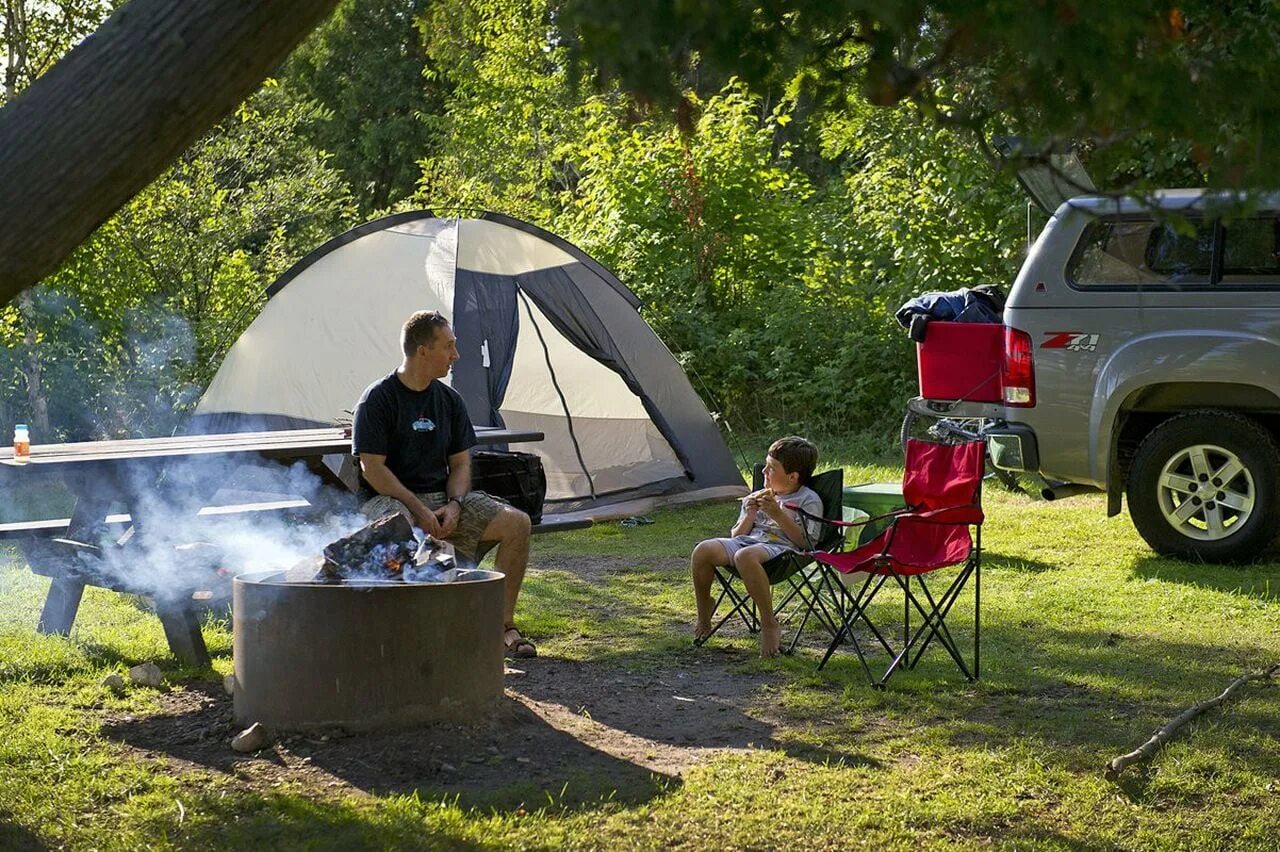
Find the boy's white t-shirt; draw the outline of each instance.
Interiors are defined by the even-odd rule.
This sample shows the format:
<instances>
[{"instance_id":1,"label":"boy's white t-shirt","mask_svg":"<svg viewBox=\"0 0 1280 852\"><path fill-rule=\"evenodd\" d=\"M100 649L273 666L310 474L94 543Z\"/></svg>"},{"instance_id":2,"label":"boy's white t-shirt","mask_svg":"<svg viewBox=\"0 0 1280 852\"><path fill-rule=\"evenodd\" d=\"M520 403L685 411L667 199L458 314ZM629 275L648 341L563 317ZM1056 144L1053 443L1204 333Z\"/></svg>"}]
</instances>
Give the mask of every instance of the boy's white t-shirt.
<instances>
[{"instance_id":1,"label":"boy's white t-shirt","mask_svg":"<svg viewBox=\"0 0 1280 852\"><path fill-rule=\"evenodd\" d=\"M795 491L787 494L775 494L775 499L787 515L800 524L812 541L816 542L821 535L821 525L818 521L804 520L798 512L788 507L791 503L814 517L822 517L822 502L818 494L806 486L802 486ZM779 525L762 510L755 510L751 530L745 535L760 542L782 544L792 548L798 547L785 534ZM736 527L747 515L746 498L744 498Z\"/></svg>"}]
</instances>

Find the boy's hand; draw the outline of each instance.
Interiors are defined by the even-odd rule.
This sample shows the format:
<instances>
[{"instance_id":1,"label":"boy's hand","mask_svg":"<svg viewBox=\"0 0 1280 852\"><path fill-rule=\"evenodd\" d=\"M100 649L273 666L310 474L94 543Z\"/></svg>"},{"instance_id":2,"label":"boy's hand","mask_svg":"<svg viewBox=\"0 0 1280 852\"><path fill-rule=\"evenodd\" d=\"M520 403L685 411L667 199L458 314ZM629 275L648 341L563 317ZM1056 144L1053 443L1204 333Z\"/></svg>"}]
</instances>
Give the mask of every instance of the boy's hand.
<instances>
[{"instance_id":1,"label":"boy's hand","mask_svg":"<svg viewBox=\"0 0 1280 852\"><path fill-rule=\"evenodd\" d=\"M776 521L785 516L785 512L782 507L773 496L771 491L768 499L761 499L759 509L764 512L767 516Z\"/></svg>"}]
</instances>

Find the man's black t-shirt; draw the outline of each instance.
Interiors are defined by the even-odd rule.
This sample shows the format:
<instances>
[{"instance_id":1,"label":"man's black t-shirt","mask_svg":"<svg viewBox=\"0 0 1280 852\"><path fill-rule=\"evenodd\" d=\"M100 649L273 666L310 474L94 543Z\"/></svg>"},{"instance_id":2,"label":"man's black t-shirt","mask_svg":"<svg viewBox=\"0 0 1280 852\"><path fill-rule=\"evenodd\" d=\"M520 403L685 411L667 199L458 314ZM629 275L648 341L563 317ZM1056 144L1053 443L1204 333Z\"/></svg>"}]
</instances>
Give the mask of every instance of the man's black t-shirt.
<instances>
[{"instance_id":1,"label":"man's black t-shirt","mask_svg":"<svg viewBox=\"0 0 1280 852\"><path fill-rule=\"evenodd\" d=\"M439 381L434 381L423 391L410 390L393 372L366 388L356 406L353 425L353 452L386 455L386 465L408 489L415 493L444 491L448 476L448 456L470 449L477 440L462 398L456 391ZM362 477L362 485L368 492L373 490Z\"/></svg>"}]
</instances>

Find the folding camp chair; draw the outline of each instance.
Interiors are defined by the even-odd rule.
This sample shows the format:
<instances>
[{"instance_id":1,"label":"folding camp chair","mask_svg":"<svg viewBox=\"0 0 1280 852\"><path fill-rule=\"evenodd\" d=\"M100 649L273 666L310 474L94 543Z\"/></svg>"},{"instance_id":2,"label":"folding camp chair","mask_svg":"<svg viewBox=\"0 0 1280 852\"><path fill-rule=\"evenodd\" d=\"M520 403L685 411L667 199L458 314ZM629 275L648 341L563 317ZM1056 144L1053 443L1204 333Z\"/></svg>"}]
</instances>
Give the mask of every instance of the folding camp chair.
<instances>
[{"instance_id":1,"label":"folding camp chair","mask_svg":"<svg viewBox=\"0 0 1280 852\"><path fill-rule=\"evenodd\" d=\"M786 585L786 592L774 604L774 613L780 622L800 620L785 650L787 654L793 650L810 618L815 618L835 637L843 620L839 609L842 593L821 581L821 571L808 571L813 562L811 553L794 552L781 555L763 564L771 586ZM749 632L756 633L761 627L753 600L732 582L739 576L734 566L716 568L715 576L720 592L714 603L712 617L726 600L731 604L729 611L716 622L708 634L695 640L695 645L702 645L726 623L735 617L741 620ZM808 485L822 500L824 521L835 521L842 518L843 470L835 469L812 476ZM824 523L816 541L809 542L809 550L838 551L843 540L840 528L833 523ZM757 464L753 470L753 490L763 488L763 468Z\"/></svg>"},{"instance_id":2,"label":"folding camp chair","mask_svg":"<svg viewBox=\"0 0 1280 852\"><path fill-rule=\"evenodd\" d=\"M985 443L980 441L944 444L908 439L902 492L906 508L887 514L889 524L879 536L849 552L816 552L813 557L825 568L858 578L845 586L847 597L842 608L842 623L818 668L824 666L841 642L849 639L873 685L882 686L899 667L913 668L934 640L945 649L968 680L979 677L981 528L984 518L981 506L981 485L984 471ZM895 652L868 614L868 606L890 579L904 592L902 646ZM973 650L972 670L967 664L947 624L946 618L972 575L974 581ZM877 681L852 630L861 622L893 658ZM955 577L939 597L926 581L929 574L948 567L959 567ZM913 610L922 619L914 631L910 629ZM827 521L835 526L851 525Z\"/></svg>"}]
</instances>

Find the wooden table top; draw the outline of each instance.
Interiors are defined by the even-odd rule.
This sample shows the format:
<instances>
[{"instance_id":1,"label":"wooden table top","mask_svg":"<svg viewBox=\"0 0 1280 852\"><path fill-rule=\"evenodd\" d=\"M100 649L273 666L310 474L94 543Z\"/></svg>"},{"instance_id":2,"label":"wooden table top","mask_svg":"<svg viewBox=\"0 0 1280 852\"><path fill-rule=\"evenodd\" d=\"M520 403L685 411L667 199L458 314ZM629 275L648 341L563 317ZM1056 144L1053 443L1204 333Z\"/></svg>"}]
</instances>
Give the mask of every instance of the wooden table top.
<instances>
[{"instance_id":1,"label":"wooden table top","mask_svg":"<svg viewBox=\"0 0 1280 852\"><path fill-rule=\"evenodd\" d=\"M29 462L14 462L12 447L0 448L0 466L11 469L48 467L89 462L115 462L139 459L179 458L205 455L251 453L277 458L298 458L351 452L350 430L347 426L279 431L213 434L33 445ZM534 442L543 440L544 434L538 431L501 429L494 427L475 427L479 445Z\"/></svg>"}]
</instances>

